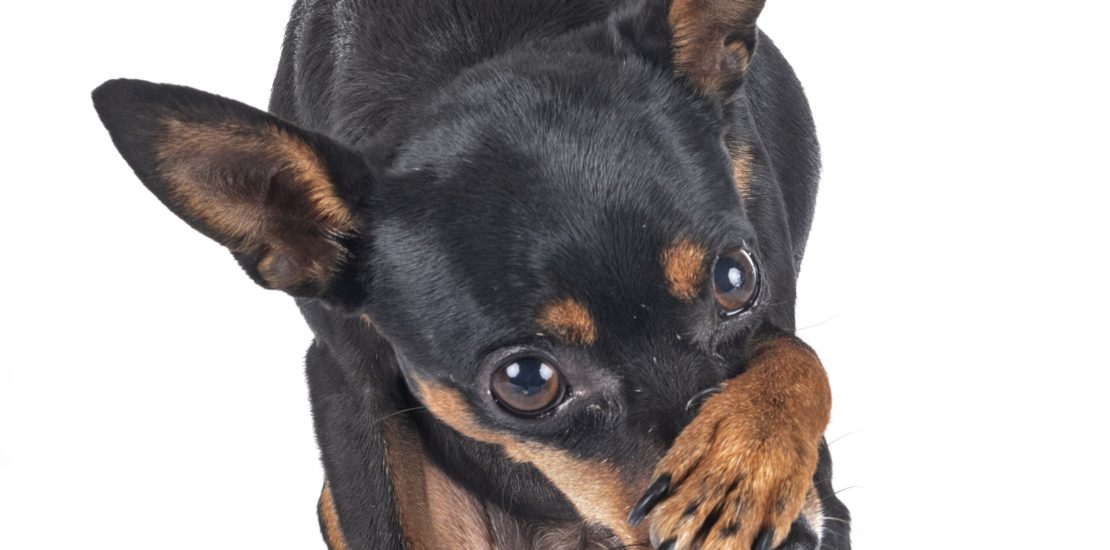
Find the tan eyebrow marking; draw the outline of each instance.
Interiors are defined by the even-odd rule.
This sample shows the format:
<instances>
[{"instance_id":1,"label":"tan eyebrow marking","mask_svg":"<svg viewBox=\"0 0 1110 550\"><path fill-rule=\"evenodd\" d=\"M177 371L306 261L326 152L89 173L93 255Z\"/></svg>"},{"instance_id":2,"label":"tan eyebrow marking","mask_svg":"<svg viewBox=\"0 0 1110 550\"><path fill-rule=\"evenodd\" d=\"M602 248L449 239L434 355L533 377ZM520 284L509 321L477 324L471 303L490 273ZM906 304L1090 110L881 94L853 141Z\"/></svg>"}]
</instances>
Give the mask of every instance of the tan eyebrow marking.
<instances>
[{"instance_id":1,"label":"tan eyebrow marking","mask_svg":"<svg viewBox=\"0 0 1110 550\"><path fill-rule=\"evenodd\" d=\"M586 306L579 301L572 298L567 298L549 304L543 307L537 320L539 326L551 332L568 343L580 345L589 345L595 342L597 338L597 327Z\"/></svg>"},{"instance_id":2,"label":"tan eyebrow marking","mask_svg":"<svg viewBox=\"0 0 1110 550\"><path fill-rule=\"evenodd\" d=\"M737 0L717 1L695 0L673 0L667 19L672 29L672 47L674 63L678 73L687 77L703 92L716 92L738 73L742 73L747 70L753 53L743 40L732 42L728 35L747 23L753 25L763 7L764 0Z\"/></svg>"},{"instance_id":3,"label":"tan eyebrow marking","mask_svg":"<svg viewBox=\"0 0 1110 550\"><path fill-rule=\"evenodd\" d=\"M664 250L661 256L661 262L670 293L679 299L686 300L693 299L698 293L700 288L706 277L706 268L707 252L702 246L698 245L687 239L682 239Z\"/></svg>"}]
</instances>

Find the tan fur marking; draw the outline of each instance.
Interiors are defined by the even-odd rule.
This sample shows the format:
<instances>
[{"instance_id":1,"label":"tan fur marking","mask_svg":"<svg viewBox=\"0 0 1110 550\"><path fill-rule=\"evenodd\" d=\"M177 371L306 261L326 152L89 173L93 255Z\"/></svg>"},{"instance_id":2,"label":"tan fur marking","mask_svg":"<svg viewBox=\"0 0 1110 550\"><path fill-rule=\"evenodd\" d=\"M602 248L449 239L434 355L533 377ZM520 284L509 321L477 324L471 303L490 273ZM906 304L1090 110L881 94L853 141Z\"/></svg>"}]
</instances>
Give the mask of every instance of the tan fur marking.
<instances>
[{"instance_id":1,"label":"tan fur marking","mask_svg":"<svg viewBox=\"0 0 1110 550\"><path fill-rule=\"evenodd\" d=\"M734 180L737 189L742 197L746 199L750 197L750 185L752 176L753 164L753 160L751 148L747 146L740 146L731 150L731 156Z\"/></svg>"},{"instance_id":2,"label":"tan fur marking","mask_svg":"<svg viewBox=\"0 0 1110 550\"><path fill-rule=\"evenodd\" d=\"M400 418L392 418L385 421L384 434L387 453L387 472L391 480L405 547L409 550L463 549L467 550L531 548L540 549L582 547L581 526L576 522L549 524L534 530L526 523L497 508L484 505L470 492L425 458L415 431ZM322 495L319 508L327 542L332 550L346 550L347 546L340 529L329 484ZM589 548L623 548L627 545L598 530L590 533Z\"/></svg>"},{"instance_id":3,"label":"tan fur marking","mask_svg":"<svg viewBox=\"0 0 1110 550\"><path fill-rule=\"evenodd\" d=\"M407 548L414 550L434 550L435 546L426 539L430 536L429 529L436 523L430 516L425 496L426 490L426 481L423 456L419 441L413 429L401 419L390 417L382 422L383 434L385 441L387 474L390 479L393 491L393 500L396 505L398 517Z\"/></svg>"},{"instance_id":4,"label":"tan fur marking","mask_svg":"<svg viewBox=\"0 0 1110 550\"><path fill-rule=\"evenodd\" d=\"M690 300L697 296L707 275L707 253L704 248L688 240L683 239L664 250L661 256L661 262L669 290L675 297L684 300Z\"/></svg>"},{"instance_id":5,"label":"tan fur marking","mask_svg":"<svg viewBox=\"0 0 1110 550\"><path fill-rule=\"evenodd\" d=\"M643 539L626 521L632 505L639 496L612 466L602 463L590 462L575 458L565 451L531 441L518 440L514 436L484 427L474 418L463 397L455 390L428 381L418 380L417 385L421 400L436 417L464 436L486 443L500 446L511 460L533 465L557 488L565 495L586 522L609 529L625 544L632 544Z\"/></svg>"},{"instance_id":6,"label":"tan fur marking","mask_svg":"<svg viewBox=\"0 0 1110 550\"><path fill-rule=\"evenodd\" d=\"M325 532L325 538L330 550L347 550L347 543L340 527L339 520L329 482L323 489L318 506L321 519Z\"/></svg>"},{"instance_id":7,"label":"tan fur marking","mask_svg":"<svg viewBox=\"0 0 1110 550\"><path fill-rule=\"evenodd\" d=\"M330 229L343 233L352 231L356 228L353 214L335 193L334 186L324 167L323 161L311 147L300 139L273 126L270 131L275 138L288 162L288 167L298 175L297 181L303 182L310 203L314 208L316 216Z\"/></svg>"},{"instance_id":8,"label":"tan fur marking","mask_svg":"<svg viewBox=\"0 0 1110 550\"><path fill-rule=\"evenodd\" d=\"M762 527L773 527L776 547L788 536L791 524L803 510L817 464L819 442L830 417L831 396L825 371L812 351L788 338L780 338L756 344L747 372L723 384L721 392L709 398L690 425L682 433L656 469L656 475L671 474L673 493L654 510L652 530L664 539L677 536L679 547L686 547L712 512L721 506L721 521L707 534L706 547L750 547ZM728 525L739 526L735 534L725 532ZM693 519L686 511L693 504L697 510ZM735 487L727 494L725 487Z\"/></svg>"},{"instance_id":9,"label":"tan fur marking","mask_svg":"<svg viewBox=\"0 0 1110 550\"><path fill-rule=\"evenodd\" d=\"M751 53L743 41L729 42L734 33L747 26L754 28L755 22L764 5L764 0L674 0L668 16L673 38L672 47L674 60L678 73L687 77L703 93L714 94L746 70L750 62Z\"/></svg>"},{"instance_id":10,"label":"tan fur marking","mask_svg":"<svg viewBox=\"0 0 1110 550\"><path fill-rule=\"evenodd\" d=\"M167 118L164 138L158 146L158 165L172 200L185 216L199 221L216 233L220 240L235 251L260 255L259 272L272 287L286 289L310 282L322 284L342 259L344 251L335 240L336 235L352 233L356 227L354 217L336 195L322 161L307 143L275 126L267 125L257 127L228 123L193 123Z\"/></svg>"},{"instance_id":11,"label":"tan fur marking","mask_svg":"<svg viewBox=\"0 0 1110 550\"><path fill-rule=\"evenodd\" d=\"M481 506L472 494L453 481L441 470L425 459L415 431L399 419L392 418L384 421L388 465L400 522L408 550L437 550L447 548L492 548L491 538Z\"/></svg>"},{"instance_id":12,"label":"tan fur marking","mask_svg":"<svg viewBox=\"0 0 1110 550\"><path fill-rule=\"evenodd\" d=\"M410 429L397 423L392 426L386 421L385 435L387 443L387 468L392 484L406 550L437 550L449 548L481 549L494 547L481 506L473 495L454 482L441 470L425 460L413 433L404 433ZM341 530L329 483L322 493L319 507L322 521L325 527L325 538L331 550L347 550L347 545Z\"/></svg>"},{"instance_id":13,"label":"tan fur marking","mask_svg":"<svg viewBox=\"0 0 1110 550\"><path fill-rule=\"evenodd\" d=\"M467 549L495 548L494 536L490 531L485 511L474 495L450 479L443 471L426 461L423 461L427 488L427 505L430 517L434 519L427 532L434 533L434 546L425 546L430 550L436 550L452 548Z\"/></svg>"},{"instance_id":14,"label":"tan fur marking","mask_svg":"<svg viewBox=\"0 0 1110 550\"><path fill-rule=\"evenodd\" d=\"M546 305L542 310L537 322L544 329L551 332L568 343L579 345L589 345L595 343L597 336L596 326L587 308L580 301L569 298Z\"/></svg>"},{"instance_id":15,"label":"tan fur marking","mask_svg":"<svg viewBox=\"0 0 1110 550\"><path fill-rule=\"evenodd\" d=\"M425 458L417 435L413 427L402 418L393 417L384 421L383 435L386 441L387 469L407 550L438 550L448 548L493 548L492 538L481 506L472 494L461 487Z\"/></svg>"}]
</instances>

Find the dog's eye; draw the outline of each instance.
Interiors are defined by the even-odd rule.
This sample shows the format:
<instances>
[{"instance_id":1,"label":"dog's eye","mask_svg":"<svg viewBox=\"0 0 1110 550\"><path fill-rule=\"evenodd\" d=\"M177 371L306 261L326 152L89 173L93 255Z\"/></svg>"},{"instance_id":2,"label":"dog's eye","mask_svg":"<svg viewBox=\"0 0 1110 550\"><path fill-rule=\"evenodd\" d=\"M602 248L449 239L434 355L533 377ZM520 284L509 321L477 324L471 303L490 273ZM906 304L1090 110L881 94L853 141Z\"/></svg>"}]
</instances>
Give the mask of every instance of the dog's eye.
<instances>
[{"instance_id":1,"label":"dog's eye","mask_svg":"<svg viewBox=\"0 0 1110 550\"><path fill-rule=\"evenodd\" d=\"M536 416L546 411L559 402L564 392L564 386L559 371L553 366L541 359L529 357L516 359L494 371L491 383L491 391L500 404L513 413L523 416Z\"/></svg>"},{"instance_id":2,"label":"dog's eye","mask_svg":"<svg viewBox=\"0 0 1110 550\"><path fill-rule=\"evenodd\" d=\"M758 275L755 263L750 254L742 248L729 249L717 259L713 268L713 277L716 301L722 310L728 315L734 315L747 311L754 303L758 288Z\"/></svg>"}]
</instances>

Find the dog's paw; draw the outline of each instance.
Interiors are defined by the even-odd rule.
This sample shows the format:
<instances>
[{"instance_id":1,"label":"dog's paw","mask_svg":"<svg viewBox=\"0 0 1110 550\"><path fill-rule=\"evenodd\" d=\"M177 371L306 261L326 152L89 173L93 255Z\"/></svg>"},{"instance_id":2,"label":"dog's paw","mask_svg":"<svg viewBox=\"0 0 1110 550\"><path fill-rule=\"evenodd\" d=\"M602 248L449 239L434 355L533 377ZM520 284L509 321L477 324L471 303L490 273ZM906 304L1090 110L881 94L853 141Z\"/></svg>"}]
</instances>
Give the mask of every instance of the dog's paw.
<instances>
[{"instance_id":1,"label":"dog's paw","mask_svg":"<svg viewBox=\"0 0 1110 550\"><path fill-rule=\"evenodd\" d=\"M762 438L751 433L752 422L729 399L729 392L724 391L709 400L702 412L681 435L656 470L657 480L634 509L632 521L637 522L650 510L650 532L653 545L661 549L746 549L769 550L786 538L793 523L800 515L817 461L817 443L786 436Z\"/></svg>"},{"instance_id":2,"label":"dog's paw","mask_svg":"<svg viewBox=\"0 0 1110 550\"><path fill-rule=\"evenodd\" d=\"M792 525L800 516L812 487L812 478L817 465L821 425L817 432L795 417L799 410L772 401L797 397L764 391L759 375L748 378L746 374L725 383L720 392L707 400L698 415L680 435L656 469L656 480L633 509L630 520L635 525L650 515L650 537L655 548L674 550L744 549L769 550L782 544L790 534ZM782 352L789 355L806 354L808 350L799 348ZM806 359L798 355L792 359Z\"/></svg>"}]
</instances>

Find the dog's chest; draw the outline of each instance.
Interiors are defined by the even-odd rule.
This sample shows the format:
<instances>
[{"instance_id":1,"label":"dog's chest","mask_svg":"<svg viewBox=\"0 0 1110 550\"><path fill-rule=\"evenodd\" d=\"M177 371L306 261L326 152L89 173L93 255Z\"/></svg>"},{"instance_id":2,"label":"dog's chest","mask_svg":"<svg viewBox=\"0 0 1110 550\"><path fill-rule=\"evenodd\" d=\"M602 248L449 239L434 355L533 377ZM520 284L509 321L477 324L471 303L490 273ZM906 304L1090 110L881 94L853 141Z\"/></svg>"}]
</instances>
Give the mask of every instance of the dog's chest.
<instances>
[{"instance_id":1,"label":"dog's chest","mask_svg":"<svg viewBox=\"0 0 1110 550\"><path fill-rule=\"evenodd\" d=\"M526 550L615 549L624 547L620 540L604 529L593 527L575 522L547 522L527 520L515 517L491 504L481 502L474 494L466 490L437 468L425 462L423 470L423 504L415 506L405 506L410 503L401 502L402 509L417 509L427 514L422 518L410 518L415 520L406 531L413 546L428 548L497 548ZM425 524L422 529L411 529L415 525Z\"/></svg>"}]
</instances>

